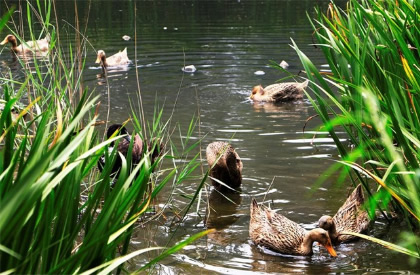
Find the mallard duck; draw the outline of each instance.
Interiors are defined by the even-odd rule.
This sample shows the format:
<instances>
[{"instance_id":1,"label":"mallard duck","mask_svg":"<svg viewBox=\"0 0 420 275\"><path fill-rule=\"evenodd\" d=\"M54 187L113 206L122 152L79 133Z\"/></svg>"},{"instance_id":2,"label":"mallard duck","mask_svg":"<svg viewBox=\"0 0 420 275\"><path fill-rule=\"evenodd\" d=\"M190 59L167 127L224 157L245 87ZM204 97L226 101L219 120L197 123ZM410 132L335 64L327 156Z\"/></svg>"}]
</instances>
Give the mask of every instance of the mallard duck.
<instances>
[{"instance_id":1,"label":"mallard duck","mask_svg":"<svg viewBox=\"0 0 420 275\"><path fill-rule=\"evenodd\" d=\"M120 124L112 124L107 130L107 140L112 136L114 132L119 131L119 135L126 135L122 137L118 144L117 150L125 157L127 156L132 136L130 136L126 128ZM132 155L132 162L131 160L133 166L139 163L142 157L143 151L143 141L137 133L134 137L133 145L131 153ZM122 160L118 155L112 170L111 174L115 173L119 173L119 171L122 165ZM105 157L103 155L99 160L98 167L101 172L105 166ZM112 152L115 142L112 142L109 147L109 151Z\"/></svg>"},{"instance_id":2,"label":"mallard duck","mask_svg":"<svg viewBox=\"0 0 420 275\"><path fill-rule=\"evenodd\" d=\"M238 188L241 184L242 180L242 176L241 174L243 166L242 162L239 156L231 145L226 142L212 142L207 146L206 151L206 155L208 164L210 168L210 176L224 183L232 188ZM212 179L212 184L216 189L221 191L225 191L230 190L218 182Z\"/></svg>"},{"instance_id":3,"label":"mallard duck","mask_svg":"<svg viewBox=\"0 0 420 275\"><path fill-rule=\"evenodd\" d=\"M260 85L254 87L251 94L250 99L255 101L268 102L284 102L302 99L303 97L303 91L308 85L309 81L307 80L301 83L295 82L286 82L277 84L273 84L268 86L264 88Z\"/></svg>"},{"instance_id":4,"label":"mallard duck","mask_svg":"<svg viewBox=\"0 0 420 275\"><path fill-rule=\"evenodd\" d=\"M131 62L128 57L127 54L127 49L126 47L123 51L119 51L119 52L109 57L105 57L107 56L103 50L99 50L97 54L97 58L95 62L96 63L101 64L101 65L104 70L109 67L113 67L126 66L130 64Z\"/></svg>"},{"instance_id":5,"label":"mallard duck","mask_svg":"<svg viewBox=\"0 0 420 275\"><path fill-rule=\"evenodd\" d=\"M259 206L254 198L252 201L250 211L250 219L249 232L251 240L257 245L263 246L274 251L285 254L296 255L301 255L305 256L313 254L312 245L316 241L325 247L331 256L335 257L336 253L332 245L328 232L323 229L318 228L307 231L296 223L290 220L284 216L277 213L265 206Z\"/></svg>"},{"instance_id":6,"label":"mallard duck","mask_svg":"<svg viewBox=\"0 0 420 275\"><path fill-rule=\"evenodd\" d=\"M340 233L343 231L348 231L352 232L359 233L363 232L367 230L370 222L368 214L365 210L361 209L364 202L364 196L362 190L362 186L359 184L354 190L344 203L339 209L336 214L332 217L326 215L321 217L319 220L319 227L324 229L328 231L330 235L332 242L336 244L343 242L347 242L355 239L358 237L351 235L341 235Z\"/></svg>"},{"instance_id":7,"label":"mallard duck","mask_svg":"<svg viewBox=\"0 0 420 275\"><path fill-rule=\"evenodd\" d=\"M15 36L11 34L10 34L5 37L5 38L0 44L0 45L4 45L8 43L11 43L11 50L16 53L20 53L39 52L47 52L49 49L49 41L48 37L46 37L42 39L34 41L28 41L18 46L17 44L17 40Z\"/></svg>"}]
</instances>

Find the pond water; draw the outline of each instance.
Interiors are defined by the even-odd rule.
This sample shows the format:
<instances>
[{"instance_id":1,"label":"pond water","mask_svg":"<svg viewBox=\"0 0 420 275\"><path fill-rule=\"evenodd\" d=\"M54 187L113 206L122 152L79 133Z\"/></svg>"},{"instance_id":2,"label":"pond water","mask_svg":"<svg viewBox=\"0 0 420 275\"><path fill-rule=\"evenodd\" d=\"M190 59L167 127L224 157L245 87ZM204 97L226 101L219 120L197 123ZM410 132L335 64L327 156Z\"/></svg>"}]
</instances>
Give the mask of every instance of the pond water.
<instances>
[{"instance_id":1,"label":"pond water","mask_svg":"<svg viewBox=\"0 0 420 275\"><path fill-rule=\"evenodd\" d=\"M218 140L229 141L236 149L244 164L242 193L229 196L233 204L208 187L202 195L199 211L195 207L182 223L177 223L177 215L189 202L183 197L193 195L200 182L200 177L194 177L177 187L172 197L169 189L155 202L157 207L167 206L159 220L138 228L132 245L134 249L171 244L206 229L206 198L213 209L207 219L207 225L219 229L163 261L156 267L159 274L198 273L202 274L293 273L374 273L407 273L419 271L419 265L409 265L407 257L362 240L337 247L338 258L331 258L324 249L316 247L313 257L284 257L263 251L250 242L248 232L250 202L252 197L270 202L272 208L309 229L315 228L319 217L324 214L334 214L351 190L350 184L334 185L337 175L328 179L320 189L312 193L310 191L317 179L338 157L334 143L325 134L313 132L321 122L315 119L310 121L304 134L302 130L306 120L316 113L308 100L280 105L264 104L253 104L248 98L254 85L268 85L288 75L268 66L271 60L278 62L285 60L290 64L288 71L295 75L302 69L294 50L290 47L291 37L318 67L324 63L320 50L313 47L312 32L306 13L313 17L315 5L326 11L327 1L306 0L302 1L237 1L77 1L80 25L87 26L88 41L86 67L83 77L84 85L101 95L101 119L117 124L130 117L130 106L138 102L136 71L139 77L145 116L151 121L156 104L163 107L165 120L171 115L175 103L173 122L178 122L185 136L192 117L199 113L200 124L192 136L193 141L204 136L201 147L205 161L205 148L210 142ZM126 48L133 63L128 69L111 71L106 81L95 61L97 50L102 49L109 55ZM73 43L74 2L70 1L57 1L62 43ZM397 241L399 225L386 226L385 221L377 220L369 234L391 241ZM0 71L4 72L19 66L4 49L0 55ZM130 262L129 269L134 270L158 254L150 253ZM184 65L194 65L198 71L184 74L181 69ZM133 38L127 41L122 39L123 34ZM180 141L175 137L175 145L180 146ZM204 160L203 169L208 169Z\"/></svg>"}]
</instances>

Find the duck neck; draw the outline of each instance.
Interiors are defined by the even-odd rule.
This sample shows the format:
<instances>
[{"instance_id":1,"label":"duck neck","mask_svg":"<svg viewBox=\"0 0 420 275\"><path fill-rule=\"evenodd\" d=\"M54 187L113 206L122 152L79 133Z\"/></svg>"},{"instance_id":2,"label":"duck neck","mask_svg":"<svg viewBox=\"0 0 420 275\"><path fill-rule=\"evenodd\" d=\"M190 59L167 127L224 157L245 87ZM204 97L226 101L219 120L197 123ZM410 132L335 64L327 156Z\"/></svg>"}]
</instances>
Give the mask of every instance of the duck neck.
<instances>
[{"instance_id":1,"label":"duck neck","mask_svg":"<svg viewBox=\"0 0 420 275\"><path fill-rule=\"evenodd\" d=\"M11 47L12 51L17 52L18 52L18 48L16 39L10 39L9 42L10 42L12 46Z\"/></svg>"},{"instance_id":2,"label":"duck neck","mask_svg":"<svg viewBox=\"0 0 420 275\"><path fill-rule=\"evenodd\" d=\"M108 66L107 62L106 61L106 57L105 56L101 56L102 66L105 70Z\"/></svg>"},{"instance_id":3,"label":"duck neck","mask_svg":"<svg viewBox=\"0 0 420 275\"><path fill-rule=\"evenodd\" d=\"M301 250L303 255L312 255L313 253L312 246L314 241L316 241L316 237L315 233L311 230L312 231L307 232L305 236L301 245Z\"/></svg>"},{"instance_id":4,"label":"duck neck","mask_svg":"<svg viewBox=\"0 0 420 275\"><path fill-rule=\"evenodd\" d=\"M332 241L332 242L336 242L338 237L338 234L336 230L336 226L334 220L331 224L330 228L328 230L329 235Z\"/></svg>"}]
</instances>

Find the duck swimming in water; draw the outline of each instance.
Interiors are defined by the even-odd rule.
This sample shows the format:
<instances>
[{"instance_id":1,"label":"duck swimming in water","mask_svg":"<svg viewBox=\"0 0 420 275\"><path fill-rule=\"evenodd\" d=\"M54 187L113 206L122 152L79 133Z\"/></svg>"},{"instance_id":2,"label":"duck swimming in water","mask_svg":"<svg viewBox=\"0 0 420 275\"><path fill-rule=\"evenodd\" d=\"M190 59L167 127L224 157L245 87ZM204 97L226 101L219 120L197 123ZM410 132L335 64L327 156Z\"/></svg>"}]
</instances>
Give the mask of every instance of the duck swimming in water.
<instances>
[{"instance_id":1,"label":"duck swimming in water","mask_svg":"<svg viewBox=\"0 0 420 275\"><path fill-rule=\"evenodd\" d=\"M286 82L277 84L273 84L268 86L264 88L260 85L254 87L251 94L250 98L254 101L265 102L286 102L290 101L299 100L303 98L303 93L304 89L308 86L309 81L307 80L301 83L297 82Z\"/></svg>"},{"instance_id":2,"label":"duck swimming in water","mask_svg":"<svg viewBox=\"0 0 420 275\"><path fill-rule=\"evenodd\" d=\"M370 221L367 211L363 210L362 206L364 203L364 196L362 190L362 186L359 184L333 217L327 216L328 215L322 216L319 220L319 227L324 229L328 231L330 235L331 239L334 244L338 244L342 242L348 242L357 239L357 237L352 235L342 235L341 232L348 231L357 233L361 233L367 230L369 225Z\"/></svg>"},{"instance_id":3,"label":"duck swimming in water","mask_svg":"<svg viewBox=\"0 0 420 275\"><path fill-rule=\"evenodd\" d=\"M95 63L100 64L105 71L108 67L113 67L128 66L131 62L128 57L127 53L127 49L126 47L123 51L119 51L119 52L109 57L105 57L107 56L103 50L99 50L97 53L97 58L95 62Z\"/></svg>"},{"instance_id":4,"label":"duck swimming in water","mask_svg":"<svg viewBox=\"0 0 420 275\"><path fill-rule=\"evenodd\" d=\"M5 38L0 44L0 45L4 45L8 43L12 44L11 45L11 50L17 54L33 52L37 53L38 52L48 52L49 48L49 38L47 37L44 38L39 40L33 41L28 41L18 46L17 44L17 40L15 36L11 34L10 34L5 37Z\"/></svg>"},{"instance_id":5,"label":"duck swimming in water","mask_svg":"<svg viewBox=\"0 0 420 275\"><path fill-rule=\"evenodd\" d=\"M119 124L112 124L107 130L107 140L118 130L120 135L126 135L122 137L118 144L117 149L124 157L127 157L130 144L131 140L134 138L133 143L132 152L131 150L132 158L132 166L137 165L140 161L142 157L143 153L143 141L137 133L134 137L130 136L127 130L123 125ZM122 165L122 160L118 155L110 174L117 173L117 177ZM98 162L98 167L101 172L105 166L105 158L103 155ZM115 145L115 141L110 144L109 150L112 151Z\"/></svg>"},{"instance_id":6,"label":"duck swimming in water","mask_svg":"<svg viewBox=\"0 0 420 275\"><path fill-rule=\"evenodd\" d=\"M335 257L337 255L332 246L328 232L320 228L313 229L308 231L286 217L275 212L269 208L263 205L259 206L256 200L252 199L250 210L250 217L249 234L251 239L255 244L283 254L308 256L313 254L312 245L316 241L325 247L331 256Z\"/></svg>"},{"instance_id":7,"label":"duck swimming in water","mask_svg":"<svg viewBox=\"0 0 420 275\"><path fill-rule=\"evenodd\" d=\"M242 176L241 174L243 166L242 162L239 156L235 150L231 145L226 142L212 142L207 146L206 151L206 155L208 164L210 168L210 176L224 183L232 188L238 188L241 184L242 180ZM220 191L225 191L230 190L218 182L212 179L212 183L215 188Z\"/></svg>"}]
</instances>

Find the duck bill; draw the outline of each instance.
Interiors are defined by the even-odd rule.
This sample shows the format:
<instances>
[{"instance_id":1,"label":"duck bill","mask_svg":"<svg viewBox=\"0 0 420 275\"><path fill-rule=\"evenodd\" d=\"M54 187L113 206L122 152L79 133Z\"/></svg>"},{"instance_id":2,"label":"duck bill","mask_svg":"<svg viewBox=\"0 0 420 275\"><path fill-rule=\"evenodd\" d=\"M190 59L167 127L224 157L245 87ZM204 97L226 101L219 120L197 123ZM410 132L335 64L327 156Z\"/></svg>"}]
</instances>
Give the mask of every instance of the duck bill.
<instances>
[{"instance_id":1,"label":"duck bill","mask_svg":"<svg viewBox=\"0 0 420 275\"><path fill-rule=\"evenodd\" d=\"M334 249L331 244L332 243L329 243L325 245L325 247L331 256L336 257L337 255L336 251Z\"/></svg>"},{"instance_id":2,"label":"duck bill","mask_svg":"<svg viewBox=\"0 0 420 275\"><path fill-rule=\"evenodd\" d=\"M95 63L99 64L101 62L101 58L98 56L95 62Z\"/></svg>"},{"instance_id":3,"label":"duck bill","mask_svg":"<svg viewBox=\"0 0 420 275\"><path fill-rule=\"evenodd\" d=\"M6 37L0 44L0 45L4 45L8 43L8 39Z\"/></svg>"}]
</instances>

